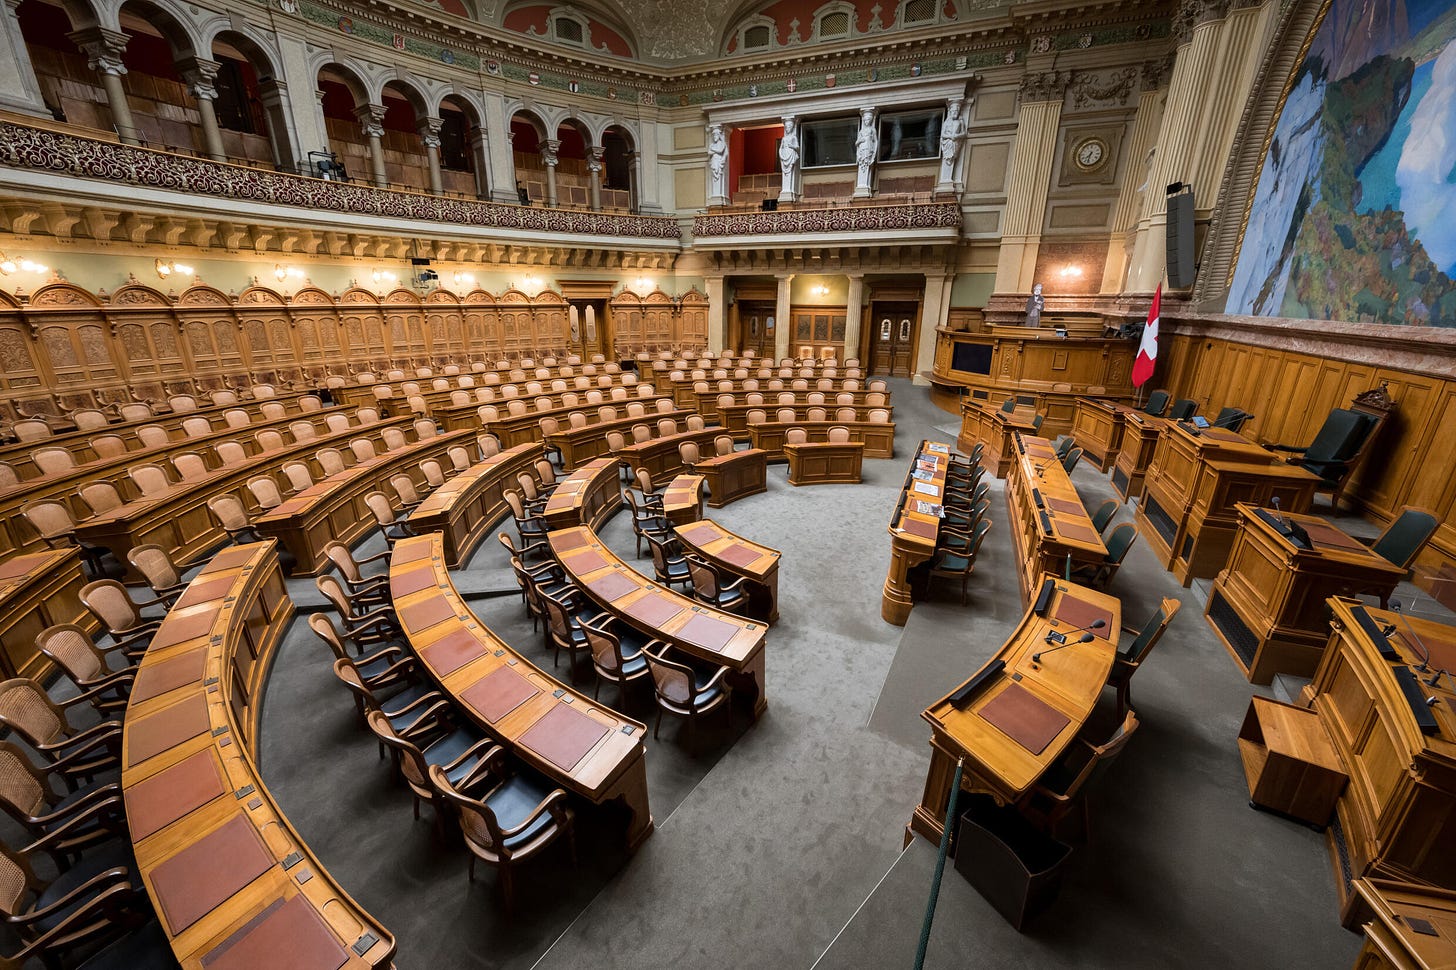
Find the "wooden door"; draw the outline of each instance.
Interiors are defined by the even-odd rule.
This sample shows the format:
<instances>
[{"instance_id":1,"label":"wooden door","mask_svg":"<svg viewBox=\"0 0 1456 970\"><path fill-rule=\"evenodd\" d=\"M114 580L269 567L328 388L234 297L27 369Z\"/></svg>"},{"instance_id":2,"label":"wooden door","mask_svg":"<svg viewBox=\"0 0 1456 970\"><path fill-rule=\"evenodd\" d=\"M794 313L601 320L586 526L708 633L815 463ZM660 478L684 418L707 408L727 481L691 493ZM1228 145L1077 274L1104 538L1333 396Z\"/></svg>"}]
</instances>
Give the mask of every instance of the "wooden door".
<instances>
[{"instance_id":1,"label":"wooden door","mask_svg":"<svg viewBox=\"0 0 1456 970\"><path fill-rule=\"evenodd\" d=\"M760 358L774 358L775 333L768 325L768 321L776 315L776 303L772 301L748 300L737 301L741 337L740 352L751 350L756 351Z\"/></svg>"},{"instance_id":2,"label":"wooden door","mask_svg":"<svg viewBox=\"0 0 1456 970\"><path fill-rule=\"evenodd\" d=\"M904 301L873 301L870 306L869 325L869 373L875 375L911 377L915 350L914 341L919 312L919 303Z\"/></svg>"}]
</instances>

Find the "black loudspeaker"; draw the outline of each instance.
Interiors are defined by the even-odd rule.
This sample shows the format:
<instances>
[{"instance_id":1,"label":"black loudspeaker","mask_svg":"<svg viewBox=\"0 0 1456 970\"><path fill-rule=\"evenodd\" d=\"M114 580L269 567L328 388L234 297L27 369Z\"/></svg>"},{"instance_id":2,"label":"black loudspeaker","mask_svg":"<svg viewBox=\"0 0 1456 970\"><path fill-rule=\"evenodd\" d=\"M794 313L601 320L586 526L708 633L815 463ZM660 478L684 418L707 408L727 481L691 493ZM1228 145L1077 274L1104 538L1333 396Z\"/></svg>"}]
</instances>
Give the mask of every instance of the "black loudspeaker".
<instances>
[{"instance_id":1,"label":"black loudspeaker","mask_svg":"<svg viewBox=\"0 0 1456 970\"><path fill-rule=\"evenodd\" d=\"M1167 202L1166 245L1166 267L1170 287L1174 289L1186 289L1193 286L1195 279L1194 226L1194 194L1190 191L1169 196Z\"/></svg>"},{"instance_id":2,"label":"black loudspeaker","mask_svg":"<svg viewBox=\"0 0 1456 970\"><path fill-rule=\"evenodd\" d=\"M761 211L777 211L778 199L766 199L761 201Z\"/></svg>"}]
</instances>

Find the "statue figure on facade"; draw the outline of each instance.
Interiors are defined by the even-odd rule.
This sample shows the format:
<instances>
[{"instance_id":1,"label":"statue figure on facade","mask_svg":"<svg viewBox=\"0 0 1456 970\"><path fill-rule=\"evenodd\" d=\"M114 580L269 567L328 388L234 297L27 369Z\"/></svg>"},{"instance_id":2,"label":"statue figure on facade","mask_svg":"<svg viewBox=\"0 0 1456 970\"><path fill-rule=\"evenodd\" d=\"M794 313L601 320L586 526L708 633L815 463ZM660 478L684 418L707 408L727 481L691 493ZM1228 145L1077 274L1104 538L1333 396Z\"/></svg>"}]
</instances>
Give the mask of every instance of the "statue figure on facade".
<instances>
[{"instance_id":1,"label":"statue figure on facade","mask_svg":"<svg viewBox=\"0 0 1456 970\"><path fill-rule=\"evenodd\" d=\"M1025 322L1026 327L1039 327L1045 303L1043 295L1043 286L1040 282L1033 285L1032 292L1027 301L1026 307Z\"/></svg>"},{"instance_id":2,"label":"statue figure on facade","mask_svg":"<svg viewBox=\"0 0 1456 970\"><path fill-rule=\"evenodd\" d=\"M796 184L795 179L799 165L800 153L800 145L796 119L792 118L784 118L784 131L778 149L782 180L781 193L794 193Z\"/></svg>"},{"instance_id":3,"label":"statue figure on facade","mask_svg":"<svg viewBox=\"0 0 1456 970\"><path fill-rule=\"evenodd\" d=\"M729 146L722 124L714 124L709 127L708 159L709 171L709 203L726 203L727 195L727 162Z\"/></svg>"},{"instance_id":4,"label":"statue figure on facade","mask_svg":"<svg viewBox=\"0 0 1456 970\"><path fill-rule=\"evenodd\" d=\"M875 123L875 113L873 108L862 108L859 128L856 142L857 186L868 187L871 182L873 166L877 159L879 147L878 129Z\"/></svg>"},{"instance_id":5,"label":"statue figure on facade","mask_svg":"<svg viewBox=\"0 0 1456 970\"><path fill-rule=\"evenodd\" d=\"M948 109L940 131L940 169L937 190L953 186L956 166L963 145L968 133L968 126L965 116L969 110L969 102L962 103L958 100L953 100Z\"/></svg>"}]
</instances>

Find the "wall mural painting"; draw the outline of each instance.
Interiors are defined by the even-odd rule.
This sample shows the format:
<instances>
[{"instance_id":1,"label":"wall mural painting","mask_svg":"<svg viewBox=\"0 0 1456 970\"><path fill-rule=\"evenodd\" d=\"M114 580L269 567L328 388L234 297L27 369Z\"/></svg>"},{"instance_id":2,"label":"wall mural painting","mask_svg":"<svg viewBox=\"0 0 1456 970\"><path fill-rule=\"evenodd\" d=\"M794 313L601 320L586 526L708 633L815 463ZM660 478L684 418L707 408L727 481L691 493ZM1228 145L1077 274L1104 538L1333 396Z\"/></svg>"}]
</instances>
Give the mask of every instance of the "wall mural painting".
<instances>
[{"instance_id":1,"label":"wall mural painting","mask_svg":"<svg viewBox=\"0 0 1456 970\"><path fill-rule=\"evenodd\" d=\"M1294 77L1261 170L1227 304L1230 313L1427 326L1456 327L1456 43L1456 0L1332 0Z\"/></svg>"}]
</instances>

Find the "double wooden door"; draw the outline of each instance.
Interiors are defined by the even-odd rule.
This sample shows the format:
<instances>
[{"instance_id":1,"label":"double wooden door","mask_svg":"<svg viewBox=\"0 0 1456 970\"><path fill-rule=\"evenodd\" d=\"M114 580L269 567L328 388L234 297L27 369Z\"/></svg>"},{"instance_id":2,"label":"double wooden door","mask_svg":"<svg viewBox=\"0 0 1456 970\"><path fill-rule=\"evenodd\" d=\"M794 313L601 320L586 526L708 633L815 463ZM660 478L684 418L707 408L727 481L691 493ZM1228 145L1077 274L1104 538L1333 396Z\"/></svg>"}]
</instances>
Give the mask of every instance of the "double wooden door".
<instances>
[{"instance_id":1,"label":"double wooden door","mask_svg":"<svg viewBox=\"0 0 1456 970\"><path fill-rule=\"evenodd\" d=\"M770 322L778 323L774 319L776 312L776 302L771 300L754 300L742 299L737 302L740 333L740 352L751 350L755 351L761 359L771 359L775 357L775 329L770 328Z\"/></svg>"},{"instance_id":2,"label":"double wooden door","mask_svg":"<svg viewBox=\"0 0 1456 970\"><path fill-rule=\"evenodd\" d=\"M868 321L869 333L868 374L905 377L911 377L915 353L915 339L920 307L915 301L876 301L871 301Z\"/></svg>"}]
</instances>

